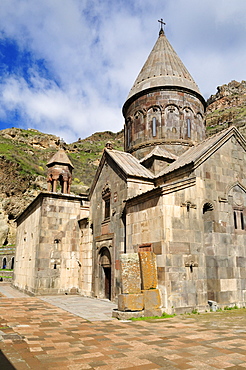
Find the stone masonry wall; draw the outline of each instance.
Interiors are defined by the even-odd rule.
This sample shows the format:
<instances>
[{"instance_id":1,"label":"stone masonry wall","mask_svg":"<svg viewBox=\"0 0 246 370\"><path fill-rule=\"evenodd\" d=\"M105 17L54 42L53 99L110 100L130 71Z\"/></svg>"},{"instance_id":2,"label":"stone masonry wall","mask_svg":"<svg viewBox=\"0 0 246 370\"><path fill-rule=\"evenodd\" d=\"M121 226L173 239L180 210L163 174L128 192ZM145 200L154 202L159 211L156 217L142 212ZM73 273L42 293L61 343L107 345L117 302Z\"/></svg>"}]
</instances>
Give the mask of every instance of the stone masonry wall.
<instances>
[{"instance_id":1,"label":"stone masonry wall","mask_svg":"<svg viewBox=\"0 0 246 370\"><path fill-rule=\"evenodd\" d=\"M81 200L67 197L55 198L47 197L43 199L40 227L40 234L39 247L37 255L36 278L36 291L40 294L60 293L65 292L74 293L78 291L78 284L80 268L79 263L80 253L79 234L80 232L78 222L81 218Z\"/></svg>"},{"instance_id":2,"label":"stone masonry wall","mask_svg":"<svg viewBox=\"0 0 246 370\"><path fill-rule=\"evenodd\" d=\"M136 179L126 179L111 159L107 157L107 161L104 165L99 177L95 188L91 197L91 210L90 219L93 231L93 258L94 262L93 273L94 278L93 287L93 291L96 296L103 298L105 294L104 289L104 272L100 264L100 254L103 248L109 249L111 260L111 298L115 299L120 292L120 279L119 260L120 254L125 251L125 230L124 209L125 205L124 200L152 188L153 182L147 182ZM109 188L110 198L110 213L109 217L105 219L105 202L103 193L106 188Z\"/></svg>"},{"instance_id":3,"label":"stone masonry wall","mask_svg":"<svg viewBox=\"0 0 246 370\"><path fill-rule=\"evenodd\" d=\"M37 247L39 243L39 229L41 213L41 202L40 197L36 202L31 204L27 217L18 222L17 234L16 243L16 249L15 264L13 282L14 286L21 290L28 291L34 294L36 285L35 274L35 259L37 251Z\"/></svg>"},{"instance_id":4,"label":"stone masonry wall","mask_svg":"<svg viewBox=\"0 0 246 370\"><path fill-rule=\"evenodd\" d=\"M205 308L209 299L215 300L222 305L245 304L246 298L246 253L245 249L246 241L245 221L246 217L245 168L245 151L233 136L190 175L195 175L194 181L187 179L187 186L180 188L182 181L173 185L173 191L165 191L164 185L162 196L152 195L152 199L144 199L137 204L129 206L127 214L127 248L136 251L138 247L144 244L150 244L157 255L158 277L158 286L162 291L165 310L175 310L179 312L195 308ZM241 216L238 216L238 229L234 225L234 209L243 213L244 217L244 230L240 229Z\"/></svg>"},{"instance_id":5,"label":"stone masonry wall","mask_svg":"<svg viewBox=\"0 0 246 370\"><path fill-rule=\"evenodd\" d=\"M93 235L93 259L94 263L93 270L93 277L94 277L92 289L95 296L103 298L105 297L104 287L102 283L104 278L104 271L100 264L100 252L104 247L109 251L111 260L111 300L119 294L120 284L119 261L119 254L124 251L124 226L122 218L122 214L124 207L123 201L127 196L127 188L126 181L122 176L113 166L115 165L110 161L110 164L105 163L99 177L95 188L91 197L91 203L90 219ZM110 213L108 218L105 218L105 201L103 198L103 190L109 188Z\"/></svg>"},{"instance_id":6,"label":"stone masonry wall","mask_svg":"<svg viewBox=\"0 0 246 370\"><path fill-rule=\"evenodd\" d=\"M82 206L82 198L68 195L66 196L62 195L41 193L29 207L26 212L19 221L17 238L16 261L14 276L14 285L20 289L27 291L32 294L76 293L78 289L80 269L80 252L79 235L80 231L78 222L86 211Z\"/></svg>"}]
</instances>

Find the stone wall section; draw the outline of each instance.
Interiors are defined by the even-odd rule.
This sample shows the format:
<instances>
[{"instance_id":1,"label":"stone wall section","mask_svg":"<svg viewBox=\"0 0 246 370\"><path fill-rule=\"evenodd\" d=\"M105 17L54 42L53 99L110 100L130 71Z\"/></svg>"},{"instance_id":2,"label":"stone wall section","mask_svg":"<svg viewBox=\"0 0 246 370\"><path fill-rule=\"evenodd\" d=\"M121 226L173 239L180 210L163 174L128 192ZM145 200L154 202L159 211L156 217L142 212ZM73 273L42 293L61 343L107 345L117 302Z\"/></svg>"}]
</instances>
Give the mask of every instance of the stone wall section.
<instances>
[{"instance_id":1,"label":"stone wall section","mask_svg":"<svg viewBox=\"0 0 246 370\"><path fill-rule=\"evenodd\" d=\"M92 230L90 226L89 215L88 216L89 210L87 212L87 217L83 217L79 222L80 232L80 238L79 242L80 248L80 257L78 263L80 268L79 273L79 283L78 286L80 295L92 296L92 275L93 271L92 254Z\"/></svg>"},{"instance_id":2,"label":"stone wall section","mask_svg":"<svg viewBox=\"0 0 246 370\"><path fill-rule=\"evenodd\" d=\"M40 244L38 255L37 278L39 294L50 292L63 292L73 290L77 291L78 281L78 272L79 268L77 260L79 259L79 232L78 221L80 218L80 203L69 202L68 200L60 199L45 198L42 206L42 210Z\"/></svg>"},{"instance_id":3,"label":"stone wall section","mask_svg":"<svg viewBox=\"0 0 246 370\"><path fill-rule=\"evenodd\" d=\"M38 249L40 233L41 203L40 197L37 202L33 203L29 206L29 211L25 219L20 221L18 224L17 230L16 247L15 264L13 279L14 286L21 290L30 292L31 293L35 293L36 289L36 256L38 252Z\"/></svg>"},{"instance_id":4,"label":"stone wall section","mask_svg":"<svg viewBox=\"0 0 246 370\"><path fill-rule=\"evenodd\" d=\"M94 280L92 286L93 294L98 297L105 298L104 285L104 272L100 261L102 250L109 251L111 260L111 299L115 299L120 292L121 286L119 262L121 253L126 252L125 231L125 200L138 194L149 190L153 188L153 183L149 181L145 181L137 178L129 178L123 173L119 169L117 165L111 158L106 158L106 161L98 178L90 200L91 207L90 216L90 222L93 233L93 262L94 260L93 271ZM110 203L110 212L109 217L105 217L105 208L106 204L105 199L109 199ZM105 195L105 189L107 189L109 196Z\"/></svg>"},{"instance_id":5,"label":"stone wall section","mask_svg":"<svg viewBox=\"0 0 246 370\"><path fill-rule=\"evenodd\" d=\"M90 227L91 225L93 236L92 246L93 260L93 275L94 279L92 283L92 287L93 293L96 297L105 298L104 280L102 284L104 277L104 273L103 268L100 263L100 253L103 252L103 248L110 253L111 273L111 299L113 299L119 294L120 282L119 259L120 254L124 252L125 243L124 242L124 224L122 216L124 209L124 205L123 201L127 196L127 184L126 180L116 167L115 169L114 163L111 160L110 164L105 163L100 174L90 200L91 207L90 212ZM104 198L104 193L105 189L108 189L108 198L110 205L109 217L105 217L105 210L106 202Z\"/></svg>"},{"instance_id":6,"label":"stone wall section","mask_svg":"<svg viewBox=\"0 0 246 370\"><path fill-rule=\"evenodd\" d=\"M127 211L127 248L136 252L140 246L148 244L157 255L158 279L158 285L162 292L162 297L165 310L170 312L174 310L180 312L197 307L205 310L208 300L214 300L223 305L245 305L246 299L246 275L246 253L245 249L246 241L245 223L246 211L246 185L244 172L246 155L244 150L234 136L191 172L180 174L180 182L175 178L172 191L164 184L162 194L150 192L149 197L145 196L139 204L129 203ZM234 209L242 211L244 216L244 230L235 229L234 220ZM179 186L188 174L187 185L183 189ZM171 185L171 176L167 179Z\"/></svg>"},{"instance_id":7,"label":"stone wall section","mask_svg":"<svg viewBox=\"0 0 246 370\"><path fill-rule=\"evenodd\" d=\"M74 196L54 195L41 193L39 197L29 206L27 214L23 214L18 226L16 264L14 279L14 284L17 288L27 291L32 294L43 294L74 293L78 292L79 278L81 266L80 257L80 231L78 222L86 212L88 217L88 209L82 206L82 198Z\"/></svg>"}]
</instances>

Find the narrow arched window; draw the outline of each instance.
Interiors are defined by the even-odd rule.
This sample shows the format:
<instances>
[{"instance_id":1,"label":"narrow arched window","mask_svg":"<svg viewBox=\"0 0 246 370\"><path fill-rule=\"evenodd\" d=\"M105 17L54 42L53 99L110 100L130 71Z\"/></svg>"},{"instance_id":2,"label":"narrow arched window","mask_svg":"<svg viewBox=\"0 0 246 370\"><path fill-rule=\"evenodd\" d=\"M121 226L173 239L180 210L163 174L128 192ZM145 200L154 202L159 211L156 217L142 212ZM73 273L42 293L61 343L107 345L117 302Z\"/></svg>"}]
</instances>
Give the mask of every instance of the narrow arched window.
<instances>
[{"instance_id":1,"label":"narrow arched window","mask_svg":"<svg viewBox=\"0 0 246 370\"><path fill-rule=\"evenodd\" d=\"M156 117L153 117L152 122L152 134L154 138L156 135Z\"/></svg>"},{"instance_id":2,"label":"narrow arched window","mask_svg":"<svg viewBox=\"0 0 246 370\"><path fill-rule=\"evenodd\" d=\"M110 197L109 197L105 199L104 198L105 204L105 213L104 218L107 219L110 217Z\"/></svg>"},{"instance_id":3,"label":"narrow arched window","mask_svg":"<svg viewBox=\"0 0 246 370\"><path fill-rule=\"evenodd\" d=\"M4 257L2 261L2 268L5 269L6 269L7 261L5 257Z\"/></svg>"},{"instance_id":4,"label":"narrow arched window","mask_svg":"<svg viewBox=\"0 0 246 370\"><path fill-rule=\"evenodd\" d=\"M243 210L234 210L233 212L234 224L234 228L236 229L243 230L245 229L245 225L244 218Z\"/></svg>"},{"instance_id":5,"label":"narrow arched window","mask_svg":"<svg viewBox=\"0 0 246 370\"><path fill-rule=\"evenodd\" d=\"M11 261L11 269L14 269L14 256Z\"/></svg>"},{"instance_id":6,"label":"narrow arched window","mask_svg":"<svg viewBox=\"0 0 246 370\"><path fill-rule=\"evenodd\" d=\"M244 218L243 211L240 212L241 216L241 228L243 231L245 226L244 223Z\"/></svg>"},{"instance_id":7,"label":"narrow arched window","mask_svg":"<svg viewBox=\"0 0 246 370\"><path fill-rule=\"evenodd\" d=\"M205 203L203 207L203 214L207 213L205 212L213 211L213 205L212 204L208 202L209 203Z\"/></svg>"},{"instance_id":8,"label":"narrow arched window","mask_svg":"<svg viewBox=\"0 0 246 370\"><path fill-rule=\"evenodd\" d=\"M188 138L191 138L191 122L189 117L187 120L187 134Z\"/></svg>"},{"instance_id":9,"label":"narrow arched window","mask_svg":"<svg viewBox=\"0 0 246 370\"><path fill-rule=\"evenodd\" d=\"M127 144L128 148L130 145L131 133L131 129L129 125L127 128Z\"/></svg>"},{"instance_id":10,"label":"narrow arched window","mask_svg":"<svg viewBox=\"0 0 246 370\"><path fill-rule=\"evenodd\" d=\"M236 230L237 228L237 215L236 211L233 212L234 220L234 226Z\"/></svg>"}]
</instances>

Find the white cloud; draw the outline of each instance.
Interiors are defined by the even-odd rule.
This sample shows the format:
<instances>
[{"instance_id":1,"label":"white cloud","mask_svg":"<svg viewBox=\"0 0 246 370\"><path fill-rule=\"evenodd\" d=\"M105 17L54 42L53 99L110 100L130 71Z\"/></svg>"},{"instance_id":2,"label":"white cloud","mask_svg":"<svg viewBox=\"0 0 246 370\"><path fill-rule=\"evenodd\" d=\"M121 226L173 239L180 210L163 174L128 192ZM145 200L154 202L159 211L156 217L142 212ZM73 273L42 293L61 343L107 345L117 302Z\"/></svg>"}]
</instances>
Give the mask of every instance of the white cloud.
<instances>
[{"instance_id":1,"label":"white cloud","mask_svg":"<svg viewBox=\"0 0 246 370\"><path fill-rule=\"evenodd\" d=\"M13 40L24 54L28 50L32 59L26 71L19 69L8 71L5 65L1 65L2 77L0 85L1 102L0 115L1 120L7 120L15 110L21 115L22 127L33 127L62 137L67 141L73 141L80 137L85 137L96 131L112 130L117 131L123 127L121 108L135 79L153 46L158 35L159 26L156 20L163 17L167 24L166 34L175 49L195 79L206 98L215 92L218 84L227 83L232 79L244 80L246 56L245 46L246 24L246 0L205 0L201 2L194 0L134 0L106 0L102 1L98 0L0 0L0 41ZM40 59L46 68L45 74L40 66Z\"/></svg>"}]
</instances>

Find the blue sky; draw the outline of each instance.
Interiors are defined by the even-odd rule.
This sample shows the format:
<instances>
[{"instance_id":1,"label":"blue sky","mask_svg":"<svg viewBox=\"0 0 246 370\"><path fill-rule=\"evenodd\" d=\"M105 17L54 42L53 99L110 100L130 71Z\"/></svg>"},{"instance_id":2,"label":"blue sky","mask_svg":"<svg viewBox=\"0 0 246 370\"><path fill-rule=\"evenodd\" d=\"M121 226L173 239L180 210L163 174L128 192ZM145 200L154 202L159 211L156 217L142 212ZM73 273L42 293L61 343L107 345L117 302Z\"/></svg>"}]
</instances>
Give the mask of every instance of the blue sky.
<instances>
[{"instance_id":1,"label":"blue sky","mask_svg":"<svg viewBox=\"0 0 246 370\"><path fill-rule=\"evenodd\" d=\"M94 132L109 130L116 132L123 128L124 123L121 111L124 102L133 83L158 37L159 27L158 19L163 18L166 23L165 32L169 40L198 85L202 94L206 98L215 93L217 87L234 79L238 81L245 80L246 52L246 0L91 0L1 0L0 5L0 129L11 127L32 128L59 136L67 142L72 142L88 136Z\"/></svg>"}]
</instances>

